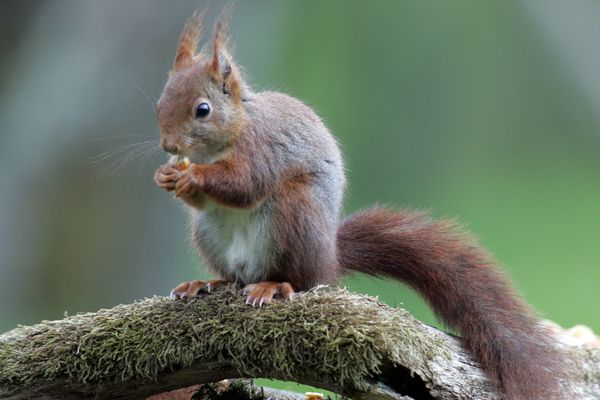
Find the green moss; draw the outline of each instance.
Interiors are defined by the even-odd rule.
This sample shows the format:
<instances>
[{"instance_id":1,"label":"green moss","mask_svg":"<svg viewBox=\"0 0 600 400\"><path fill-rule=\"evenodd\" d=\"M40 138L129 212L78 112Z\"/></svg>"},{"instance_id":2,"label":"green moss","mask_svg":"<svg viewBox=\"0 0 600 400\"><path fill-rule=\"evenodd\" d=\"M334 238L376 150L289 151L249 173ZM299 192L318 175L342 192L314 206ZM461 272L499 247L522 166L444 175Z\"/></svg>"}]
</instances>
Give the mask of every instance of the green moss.
<instances>
[{"instance_id":1,"label":"green moss","mask_svg":"<svg viewBox=\"0 0 600 400\"><path fill-rule=\"evenodd\" d=\"M162 372L190 366L196 361L207 360L232 359L235 367L249 376L264 376L261 371L276 371L274 378L291 380L309 370L344 387L364 388L367 377L378 373L383 358L415 369L422 367L424 354L433 354L435 344L427 342L419 324L406 322L413 319L407 312L384 305L373 298L351 294L341 289L319 289L297 296L293 302L277 301L268 307L256 308L246 305L240 291L233 286L189 301L174 301L160 296L98 312L71 316L59 321L46 321L30 327L21 327L0 336L0 388L26 387L65 378L72 383L96 383L148 378L152 379Z\"/></svg>"}]
</instances>

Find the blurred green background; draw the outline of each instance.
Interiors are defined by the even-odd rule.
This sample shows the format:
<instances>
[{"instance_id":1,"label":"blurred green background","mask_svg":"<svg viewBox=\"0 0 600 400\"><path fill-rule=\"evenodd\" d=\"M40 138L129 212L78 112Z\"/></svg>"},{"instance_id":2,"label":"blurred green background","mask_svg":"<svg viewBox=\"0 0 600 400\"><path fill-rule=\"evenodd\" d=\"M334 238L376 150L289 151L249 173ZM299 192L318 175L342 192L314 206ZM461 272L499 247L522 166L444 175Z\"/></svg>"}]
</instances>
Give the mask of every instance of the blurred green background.
<instances>
[{"instance_id":1,"label":"blurred green background","mask_svg":"<svg viewBox=\"0 0 600 400\"><path fill-rule=\"evenodd\" d=\"M469 1L261 1L237 1L231 26L237 57L255 88L281 90L302 99L317 110L340 141L345 154L349 181L345 213L377 202L433 210L436 216L458 217L504 265L527 300L545 316L567 327L580 322L600 331L600 108L600 3L593 1L510 0L493 2ZM203 2L145 0L115 1L1 1L0 8L0 332L44 319L60 318L67 312L91 311L167 292L181 281L205 275L189 242L185 210L152 182L153 170L166 159L159 151L144 160L125 149L93 164L94 157L129 144L159 137L152 103L159 95L173 57L182 23ZM422 320L436 324L430 312L409 289L395 283L356 277L344 281L351 289L377 295L392 305L402 304ZM222 3L212 0L207 20L210 26Z\"/></svg>"}]
</instances>

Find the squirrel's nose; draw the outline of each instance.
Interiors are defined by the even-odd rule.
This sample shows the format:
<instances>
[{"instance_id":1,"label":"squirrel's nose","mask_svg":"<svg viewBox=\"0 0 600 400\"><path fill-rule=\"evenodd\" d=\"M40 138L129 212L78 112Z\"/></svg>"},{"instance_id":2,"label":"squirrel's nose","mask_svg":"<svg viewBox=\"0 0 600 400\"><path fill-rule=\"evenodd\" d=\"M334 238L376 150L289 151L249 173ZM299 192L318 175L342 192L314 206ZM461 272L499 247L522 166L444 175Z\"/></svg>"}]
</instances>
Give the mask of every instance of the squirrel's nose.
<instances>
[{"instance_id":1,"label":"squirrel's nose","mask_svg":"<svg viewBox=\"0 0 600 400\"><path fill-rule=\"evenodd\" d=\"M179 146L177 144L173 143L163 140L161 144L164 151L169 153L175 155L179 154L180 150Z\"/></svg>"}]
</instances>

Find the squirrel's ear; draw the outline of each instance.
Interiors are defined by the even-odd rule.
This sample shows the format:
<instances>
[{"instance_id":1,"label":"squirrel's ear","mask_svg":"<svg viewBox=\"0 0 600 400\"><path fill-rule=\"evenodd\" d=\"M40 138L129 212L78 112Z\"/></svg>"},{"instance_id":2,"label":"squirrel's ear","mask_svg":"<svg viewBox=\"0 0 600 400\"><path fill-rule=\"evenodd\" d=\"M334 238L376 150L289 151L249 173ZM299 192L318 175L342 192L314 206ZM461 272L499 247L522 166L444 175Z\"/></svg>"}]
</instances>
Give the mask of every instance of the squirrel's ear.
<instances>
[{"instance_id":1,"label":"squirrel's ear","mask_svg":"<svg viewBox=\"0 0 600 400\"><path fill-rule=\"evenodd\" d=\"M198 42L200 38L202 21L206 10L197 11L187 20L182 32L180 38L173 66L173 70L176 71L181 69L193 63L194 57L197 51Z\"/></svg>"},{"instance_id":2,"label":"squirrel's ear","mask_svg":"<svg viewBox=\"0 0 600 400\"><path fill-rule=\"evenodd\" d=\"M212 59L209 66L209 72L212 78L223 87L223 91L231 95L235 102L241 101L242 95L242 83L240 74L237 68L234 64L227 48L228 37L227 36L227 29L232 3L228 3L223 10L218 18L213 32L212 47L213 52Z\"/></svg>"}]
</instances>

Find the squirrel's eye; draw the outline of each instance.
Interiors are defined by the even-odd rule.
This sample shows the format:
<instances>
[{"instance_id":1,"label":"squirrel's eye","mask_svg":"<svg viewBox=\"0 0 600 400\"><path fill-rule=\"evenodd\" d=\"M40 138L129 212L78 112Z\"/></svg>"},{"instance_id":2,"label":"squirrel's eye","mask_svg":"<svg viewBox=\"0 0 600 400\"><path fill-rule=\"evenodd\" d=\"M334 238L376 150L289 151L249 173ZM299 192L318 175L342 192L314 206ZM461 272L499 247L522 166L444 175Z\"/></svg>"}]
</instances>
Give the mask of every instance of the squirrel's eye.
<instances>
[{"instance_id":1,"label":"squirrel's eye","mask_svg":"<svg viewBox=\"0 0 600 400\"><path fill-rule=\"evenodd\" d=\"M199 104L198 105L196 109L196 118L204 118L209 115L210 111L210 106L208 103L204 102Z\"/></svg>"}]
</instances>

